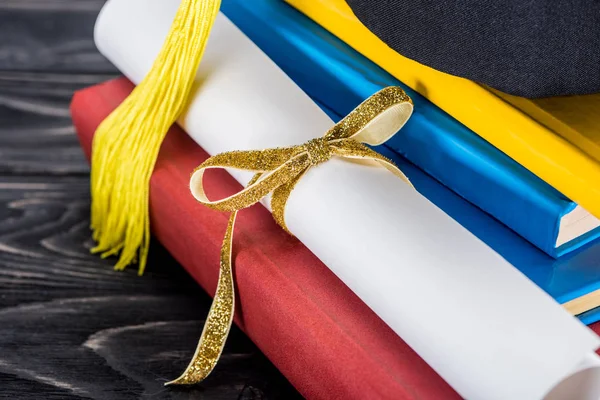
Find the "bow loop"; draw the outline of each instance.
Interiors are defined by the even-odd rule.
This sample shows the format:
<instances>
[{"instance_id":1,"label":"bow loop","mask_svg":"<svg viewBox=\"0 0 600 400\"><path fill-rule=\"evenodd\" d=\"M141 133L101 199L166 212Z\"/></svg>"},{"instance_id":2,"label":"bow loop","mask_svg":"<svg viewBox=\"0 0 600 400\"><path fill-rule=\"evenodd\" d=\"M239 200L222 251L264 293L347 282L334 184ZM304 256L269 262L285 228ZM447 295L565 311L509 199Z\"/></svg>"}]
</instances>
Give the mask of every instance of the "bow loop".
<instances>
[{"instance_id":1,"label":"bow loop","mask_svg":"<svg viewBox=\"0 0 600 400\"><path fill-rule=\"evenodd\" d=\"M300 153L288 160L271 171L264 172L260 169L242 168L239 169L248 169L259 172L249 184L241 191L226 198L220 200L212 201L208 199L204 190L203 181L204 172L208 169L215 168L235 167L236 165L232 163L214 164L210 158L193 172L190 184L192 193L199 202L208 207L219 211L236 212L255 204L277 188L287 183L309 166L309 155L305 152L301 152L301 147L299 147L289 154ZM280 149L272 149L273 154L278 154ZM246 165L255 165L246 160ZM221 157L232 153L223 153Z\"/></svg>"},{"instance_id":2,"label":"bow loop","mask_svg":"<svg viewBox=\"0 0 600 400\"><path fill-rule=\"evenodd\" d=\"M385 88L374 94L362 103L328 131L325 136L328 140L350 138L369 145L379 145L385 142L403 127L410 117L413 110L413 103L409 96L399 87L391 86Z\"/></svg>"},{"instance_id":3,"label":"bow loop","mask_svg":"<svg viewBox=\"0 0 600 400\"><path fill-rule=\"evenodd\" d=\"M222 153L211 157L197 167L194 173L201 169L216 168L232 168L256 172L261 172L272 171L302 152L301 146L288 147L259 150L235 151Z\"/></svg>"}]
</instances>

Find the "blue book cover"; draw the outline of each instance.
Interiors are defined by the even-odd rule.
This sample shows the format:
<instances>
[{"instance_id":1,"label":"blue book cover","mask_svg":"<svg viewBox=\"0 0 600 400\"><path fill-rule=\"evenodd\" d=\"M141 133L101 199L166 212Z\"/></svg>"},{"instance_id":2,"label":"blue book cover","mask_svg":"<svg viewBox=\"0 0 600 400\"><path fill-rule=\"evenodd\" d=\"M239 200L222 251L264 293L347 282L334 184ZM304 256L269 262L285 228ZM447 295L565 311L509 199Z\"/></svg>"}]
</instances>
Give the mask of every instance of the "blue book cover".
<instances>
[{"instance_id":1,"label":"blue book cover","mask_svg":"<svg viewBox=\"0 0 600 400\"><path fill-rule=\"evenodd\" d=\"M559 218L574 209L576 205L415 92L411 90L316 24L286 4L277 0L256 0L250 3L239 0L223 0L222 11L336 121L370 95L386 85L402 86L415 102L415 114L403 129L392 141L376 149L395 160L420 192L491 247L562 304L567 303L600 290L600 242L589 244L590 240L600 234L597 230L566 248L556 250L549 239L556 232ZM586 324L600 320L600 311L592 301L587 312L579 316ZM552 257L575 249L579 249L556 259Z\"/></svg>"},{"instance_id":2,"label":"blue book cover","mask_svg":"<svg viewBox=\"0 0 600 400\"><path fill-rule=\"evenodd\" d=\"M383 87L393 85L402 87L414 101L416 112L402 132L390 140L386 145L404 156L453 191L496 218L552 257L559 257L584 245L600 236L600 232L599 221L526 169L440 109L319 26L289 6L278 2L261 0L246 4L236 1L224 1L223 11L288 74L308 94L340 115L346 115L361 102ZM560 224L562 220L575 222L591 230L570 240L564 240L570 231ZM581 220L582 213L587 220Z\"/></svg>"}]
</instances>

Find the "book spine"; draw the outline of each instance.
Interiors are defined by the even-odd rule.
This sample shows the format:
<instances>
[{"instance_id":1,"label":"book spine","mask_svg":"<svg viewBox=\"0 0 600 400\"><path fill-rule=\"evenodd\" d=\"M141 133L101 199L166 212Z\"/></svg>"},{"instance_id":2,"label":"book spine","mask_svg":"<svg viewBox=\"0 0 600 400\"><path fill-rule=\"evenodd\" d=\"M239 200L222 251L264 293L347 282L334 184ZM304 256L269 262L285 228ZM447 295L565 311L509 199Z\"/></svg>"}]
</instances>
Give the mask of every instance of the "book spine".
<instances>
[{"instance_id":1,"label":"book spine","mask_svg":"<svg viewBox=\"0 0 600 400\"><path fill-rule=\"evenodd\" d=\"M255 206L241 213L236 225L235 279L238 291L238 302L235 322L256 344L304 396L313 399L361 399L365 397L383 399L435 399L458 398L457 394L305 247L278 227L263 206ZM217 280L219 251L228 216L200 206L189 193L188 184L190 172L208 156L179 127L173 127L164 142L151 181L150 199L152 232L209 294L214 295ZM133 86L123 78L75 94L71 109L73 120L84 151L89 158L93 134L99 123L127 96ZM239 184L224 172L206 175L205 185L213 196L222 197L240 189Z\"/></svg>"}]
</instances>

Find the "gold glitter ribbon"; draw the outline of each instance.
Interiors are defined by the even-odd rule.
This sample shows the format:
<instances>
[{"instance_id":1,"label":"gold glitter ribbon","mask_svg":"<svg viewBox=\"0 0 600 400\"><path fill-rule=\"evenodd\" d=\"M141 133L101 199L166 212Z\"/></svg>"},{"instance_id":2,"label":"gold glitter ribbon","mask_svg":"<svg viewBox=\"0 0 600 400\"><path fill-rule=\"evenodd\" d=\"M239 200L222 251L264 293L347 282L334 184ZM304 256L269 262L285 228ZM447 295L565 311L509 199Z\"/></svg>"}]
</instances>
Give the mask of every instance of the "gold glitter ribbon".
<instances>
[{"instance_id":1,"label":"gold glitter ribbon","mask_svg":"<svg viewBox=\"0 0 600 400\"><path fill-rule=\"evenodd\" d=\"M397 87L387 87L370 97L320 138L313 139L302 145L254 151L232 151L211 157L195 170L190 183L192 193L199 202L215 210L231 212L221 252L219 281L213 303L209 312L198 346L191 362L183 374L168 384L195 384L206 378L214 368L221 354L233 320L235 300L235 292L232 271L231 253L233 232L237 212L258 202L267 195L272 194L271 203L273 217L279 225L289 232L284 220L286 202L294 187L309 169L327 161L333 156L345 158L374 161L410 184L407 178L390 160L369 148L364 144L375 145L383 143L403 126L410 116L413 108L412 101L404 91ZM249 184L241 191L225 199L214 201L208 200L203 187L203 173L210 168L233 168L256 172Z\"/></svg>"}]
</instances>

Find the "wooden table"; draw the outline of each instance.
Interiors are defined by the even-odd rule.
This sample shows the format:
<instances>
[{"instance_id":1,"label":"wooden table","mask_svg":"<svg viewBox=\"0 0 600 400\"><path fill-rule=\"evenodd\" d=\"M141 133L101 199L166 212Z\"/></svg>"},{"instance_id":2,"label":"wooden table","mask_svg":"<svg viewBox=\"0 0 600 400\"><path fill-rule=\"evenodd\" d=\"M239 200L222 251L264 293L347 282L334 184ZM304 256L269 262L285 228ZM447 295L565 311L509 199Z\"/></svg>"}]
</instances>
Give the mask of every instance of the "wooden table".
<instances>
[{"instance_id":1,"label":"wooden table","mask_svg":"<svg viewBox=\"0 0 600 400\"><path fill-rule=\"evenodd\" d=\"M70 120L68 107L73 91L115 76L117 72L96 51L92 41L93 22L104 0L1 0L0 5L0 398L21 399L131 399L138 398L167 399L292 399L300 396L241 331L233 329L221 363L205 383L190 389L165 389L162 384L181 372L192 354L211 300L158 243L153 243L147 273L139 278L134 268L122 273L114 272L111 267L113 260L102 260L88 253L92 244L89 228L89 168L80 149Z\"/></svg>"}]
</instances>

